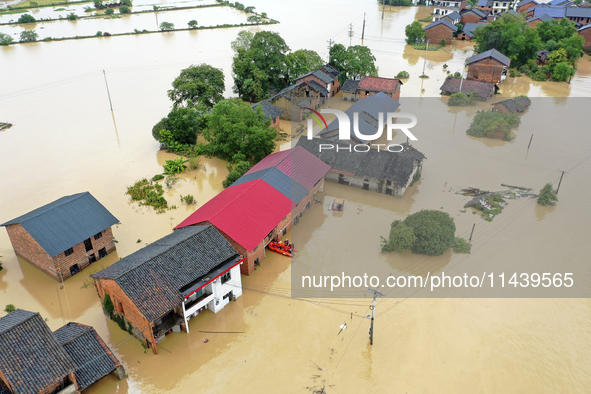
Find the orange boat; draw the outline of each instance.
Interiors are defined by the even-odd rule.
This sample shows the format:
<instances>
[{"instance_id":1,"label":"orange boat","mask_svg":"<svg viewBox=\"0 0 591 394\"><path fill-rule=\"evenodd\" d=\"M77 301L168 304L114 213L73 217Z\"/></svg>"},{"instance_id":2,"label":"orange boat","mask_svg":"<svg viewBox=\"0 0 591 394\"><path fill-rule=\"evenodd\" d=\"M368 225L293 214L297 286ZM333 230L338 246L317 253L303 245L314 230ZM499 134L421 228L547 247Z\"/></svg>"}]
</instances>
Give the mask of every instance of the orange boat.
<instances>
[{"instance_id":1,"label":"orange boat","mask_svg":"<svg viewBox=\"0 0 591 394\"><path fill-rule=\"evenodd\" d=\"M281 242L271 241L268 245L269 249L273 251L288 257L292 257L292 250L291 246L292 245L288 246Z\"/></svg>"}]
</instances>

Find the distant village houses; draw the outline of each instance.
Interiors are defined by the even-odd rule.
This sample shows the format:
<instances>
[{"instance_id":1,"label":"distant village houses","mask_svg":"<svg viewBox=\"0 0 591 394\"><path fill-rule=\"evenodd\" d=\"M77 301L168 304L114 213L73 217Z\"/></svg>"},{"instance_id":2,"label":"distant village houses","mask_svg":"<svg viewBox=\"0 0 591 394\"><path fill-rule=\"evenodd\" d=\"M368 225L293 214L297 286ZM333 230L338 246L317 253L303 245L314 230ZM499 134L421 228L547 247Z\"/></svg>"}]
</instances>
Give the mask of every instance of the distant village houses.
<instances>
[{"instance_id":1,"label":"distant village houses","mask_svg":"<svg viewBox=\"0 0 591 394\"><path fill-rule=\"evenodd\" d=\"M121 380L126 377L124 368L107 345L92 327L78 323L68 323L53 333L43 318L37 313L19 309L0 318L0 394L47 394L51 393L64 394L78 394L111 373Z\"/></svg>"},{"instance_id":2,"label":"distant village houses","mask_svg":"<svg viewBox=\"0 0 591 394\"><path fill-rule=\"evenodd\" d=\"M221 234L212 225L201 225L180 229L158 240L102 270L92 275L99 296L104 305L111 303L116 314L132 327L132 334L154 352L158 354L157 345L171 332L189 332L188 321L206 309L216 313L231 301L242 295L242 285L239 265L243 262L243 258Z\"/></svg>"},{"instance_id":3,"label":"distant village houses","mask_svg":"<svg viewBox=\"0 0 591 394\"><path fill-rule=\"evenodd\" d=\"M584 39L584 49L588 51L591 50L591 25L588 25L578 29L578 34L582 36Z\"/></svg>"},{"instance_id":4,"label":"distant village houses","mask_svg":"<svg viewBox=\"0 0 591 394\"><path fill-rule=\"evenodd\" d=\"M534 7L540 3L536 0L523 0L516 4L516 10L518 13L522 13L527 12L530 8Z\"/></svg>"},{"instance_id":5,"label":"distant village houses","mask_svg":"<svg viewBox=\"0 0 591 394\"><path fill-rule=\"evenodd\" d=\"M116 250L111 227L119 222L113 215L88 192L84 192L64 197L0 225L5 226L16 255L22 258L57 280L65 280Z\"/></svg>"},{"instance_id":6,"label":"distant village houses","mask_svg":"<svg viewBox=\"0 0 591 394\"><path fill-rule=\"evenodd\" d=\"M366 152L355 152L349 144L338 141L316 138L309 140L301 137L296 146L302 147L331 167L326 176L326 180L345 185L398 197L402 197L412 181L420 176L423 161L425 156L407 143L401 145L405 148L402 152L391 152L384 150L370 149ZM339 149L319 149L321 144L332 145L338 145Z\"/></svg>"},{"instance_id":7,"label":"distant village houses","mask_svg":"<svg viewBox=\"0 0 591 394\"><path fill-rule=\"evenodd\" d=\"M455 12L458 13L462 10L466 8L466 0L458 1L452 1L454 0L449 1L445 0L446 1L433 1L433 23L439 20L445 16L451 14Z\"/></svg>"}]
</instances>

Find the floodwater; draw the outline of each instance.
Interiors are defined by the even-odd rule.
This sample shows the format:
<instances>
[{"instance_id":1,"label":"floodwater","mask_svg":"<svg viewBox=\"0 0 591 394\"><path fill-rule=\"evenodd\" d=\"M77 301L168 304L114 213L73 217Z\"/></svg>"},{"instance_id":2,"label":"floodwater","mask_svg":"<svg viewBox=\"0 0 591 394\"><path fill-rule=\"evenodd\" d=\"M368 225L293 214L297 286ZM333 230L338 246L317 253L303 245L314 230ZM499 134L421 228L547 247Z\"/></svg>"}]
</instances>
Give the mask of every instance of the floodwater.
<instances>
[{"instance_id":1,"label":"floodwater","mask_svg":"<svg viewBox=\"0 0 591 394\"><path fill-rule=\"evenodd\" d=\"M15 256L5 231L0 231L0 253L5 270L0 272L0 305L11 303L18 307L40 312L54 331L69 319L94 326L123 363L130 377L120 382L110 376L89 389L90 393L150 393L309 392L324 385L328 393L387 392L587 392L591 382L591 302L587 299L386 299L378 301L374 347L367 338L370 297L359 292L348 299L298 299L311 294L290 292L292 270L302 266L272 252L252 276L243 278L244 295L217 315L207 312L190 321L191 334L171 334L159 345L160 355L145 353L138 342L105 318L89 275L167 234L190 213L222 190L221 183L227 173L225 161L203 158L202 168L181 174L182 180L164 195L177 209L162 214L130 202L124 190L138 179L160 173L162 164L174 155L159 151L150 128L171 109L165 92L183 67L204 62L225 70L227 96L232 95L230 43L240 29L227 29L18 45L0 48L0 121L14 123L12 128L0 134L0 223L63 196L88 190L122 222L113 229L119 250L61 285ZM416 147L427 156L421 180L401 199L327 183L322 204L314 204L293 233L300 249L312 259L342 256L342 250L322 252L318 241L325 232L369 222L361 236L344 233L345 242L367 244L367 254L352 256L385 261L393 270L419 272L425 268L461 272L464 265L520 260L585 262L589 253L587 230L591 212L586 197L591 193L588 126L577 113L586 114L584 104L571 98L591 96L589 56L583 57L571 83L533 82L526 78L508 78L501 86L502 96L558 97L527 110L514 142L472 139L464 134L476 109L450 109L441 119L434 116L418 126ZM401 104L410 110L419 103L406 98L420 97L440 111L438 89L445 77L444 63L453 74L473 51L470 43L454 43L452 51L429 52L425 68L429 79L420 80L426 54L404 45L404 26L428 13L428 8L387 8L383 21L376 1L299 1L297 8L268 0L248 2L282 24L248 29L255 32L264 28L279 32L293 50L307 47L327 58L327 39L348 45L348 23L354 24L353 44L359 44L364 11L366 15L365 44L373 50L381 76L391 76L404 69L412 75L402 88ZM389 222L424 208L443 209L455 218L459 236L467 237L476 222L473 251L468 260L448 252L422 266L423 256L379 254L379 235L387 235ZM558 183L559 170L566 170L556 207L540 207L528 200L514 201L491 224L461 209L466 198L452 192L468 185L496 191L503 182L539 189L547 181ZM580 109L567 121L549 128L543 115L568 108ZM326 203L337 196L348 201L342 217L326 213ZM102 20L95 30L108 31L122 20ZM193 193L198 203L188 208L179 197ZM328 104L335 109L347 107L337 97ZM68 22L58 22L61 36L69 32ZM111 113L103 69L106 73L113 109ZM526 147L531 133L535 135L529 152ZM349 326L338 336L341 323ZM198 15L189 18L206 24Z\"/></svg>"}]
</instances>

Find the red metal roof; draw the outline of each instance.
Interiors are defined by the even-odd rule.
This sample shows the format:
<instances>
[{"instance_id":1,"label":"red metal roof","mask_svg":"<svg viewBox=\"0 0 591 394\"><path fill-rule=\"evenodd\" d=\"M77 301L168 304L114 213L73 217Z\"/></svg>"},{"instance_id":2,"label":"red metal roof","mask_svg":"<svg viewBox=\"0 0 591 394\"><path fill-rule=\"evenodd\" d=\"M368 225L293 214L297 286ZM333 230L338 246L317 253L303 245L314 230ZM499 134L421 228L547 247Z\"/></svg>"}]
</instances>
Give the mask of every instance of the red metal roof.
<instances>
[{"instance_id":1,"label":"red metal roof","mask_svg":"<svg viewBox=\"0 0 591 394\"><path fill-rule=\"evenodd\" d=\"M222 231L247 250L251 251L289 214L292 204L291 200L262 180L258 179L242 184L230 187L226 189L206 203L177 226L176 229L205 222L209 222Z\"/></svg>"},{"instance_id":2,"label":"red metal roof","mask_svg":"<svg viewBox=\"0 0 591 394\"><path fill-rule=\"evenodd\" d=\"M397 79L386 78L378 77L362 76L359 84L357 90L373 91L389 93L394 93L400 81Z\"/></svg>"},{"instance_id":3,"label":"red metal roof","mask_svg":"<svg viewBox=\"0 0 591 394\"><path fill-rule=\"evenodd\" d=\"M276 167L295 181L310 191L318 181L321 180L330 169L330 166L326 164L303 148L298 146L294 148L269 155L258 163L246 173L249 174L272 167Z\"/></svg>"}]
</instances>

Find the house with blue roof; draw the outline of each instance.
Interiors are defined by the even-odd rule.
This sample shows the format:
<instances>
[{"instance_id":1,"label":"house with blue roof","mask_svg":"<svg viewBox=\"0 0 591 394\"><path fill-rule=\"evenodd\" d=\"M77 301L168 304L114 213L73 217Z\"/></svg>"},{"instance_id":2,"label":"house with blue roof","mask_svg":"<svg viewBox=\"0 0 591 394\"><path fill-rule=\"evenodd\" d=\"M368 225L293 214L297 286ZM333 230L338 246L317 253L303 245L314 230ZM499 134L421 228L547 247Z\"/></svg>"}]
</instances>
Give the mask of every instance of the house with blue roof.
<instances>
[{"instance_id":1,"label":"house with blue roof","mask_svg":"<svg viewBox=\"0 0 591 394\"><path fill-rule=\"evenodd\" d=\"M99 202L88 191L64 197L4 223L0 225L6 227L9 237L16 255L27 261L57 280L64 280L79 272L96 261L105 257L116 250L111 227L119 221Z\"/></svg>"}]
</instances>

